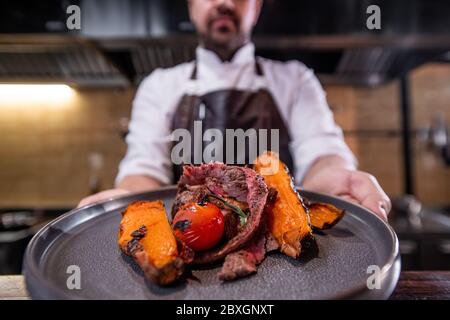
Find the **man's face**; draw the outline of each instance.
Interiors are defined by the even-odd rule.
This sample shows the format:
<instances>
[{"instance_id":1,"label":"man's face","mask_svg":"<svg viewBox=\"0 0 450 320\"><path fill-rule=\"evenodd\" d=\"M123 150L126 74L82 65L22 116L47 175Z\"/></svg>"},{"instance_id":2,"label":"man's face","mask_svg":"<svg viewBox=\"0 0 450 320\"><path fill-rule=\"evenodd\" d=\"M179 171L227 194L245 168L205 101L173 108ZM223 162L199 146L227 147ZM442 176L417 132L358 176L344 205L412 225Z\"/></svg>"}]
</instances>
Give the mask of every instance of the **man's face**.
<instances>
[{"instance_id":1,"label":"man's face","mask_svg":"<svg viewBox=\"0 0 450 320\"><path fill-rule=\"evenodd\" d=\"M237 48L249 40L253 26L255 25L259 15L262 0L188 0L190 16L203 43L217 47L232 49Z\"/></svg>"}]
</instances>

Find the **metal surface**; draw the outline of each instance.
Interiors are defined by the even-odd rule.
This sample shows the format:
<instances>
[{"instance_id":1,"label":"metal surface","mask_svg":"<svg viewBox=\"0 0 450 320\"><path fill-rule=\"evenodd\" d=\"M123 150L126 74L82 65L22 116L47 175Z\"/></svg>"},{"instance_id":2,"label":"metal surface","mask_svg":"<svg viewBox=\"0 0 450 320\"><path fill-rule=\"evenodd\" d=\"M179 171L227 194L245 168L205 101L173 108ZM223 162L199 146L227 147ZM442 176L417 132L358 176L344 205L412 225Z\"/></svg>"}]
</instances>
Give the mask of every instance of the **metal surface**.
<instances>
[{"instance_id":1,"label":"metal surface","mask_svg":"<svg viewBox=\"0 0 450 320\"><path fill-rule=\"evenodd\" d=\"M0 82L56 82L60 81L83 85L101 85L122 86L130 84L139 84L142 79L157 68L165 68L194 59L197 39L194 35L175 34L156 38L128 37L100 38L89 38L73 35L11 35L0 35ZM450 37L443 35L424 36L420 35L391 36L351 35L318 35L312 36L274 35L255 35L256 54L267 58L284 61L293 59L301 61L314 70L321 81L326 84L351 84L359 86L375 86L386 82L426 62L441 56L450 49Z\"/></svg>"},{"instance_id":2,"label":"metal surface","mask_svg":"<svg viewBox=\"0 0 450 320\"><path fill-rule=\"evenodd\" d=\"M31 241L25 254L24 271L28 291L33 299L315 299L364 298L385 299L391 294L397 282L400 270L400 262L397 237L391 228L379 218L365 209L336 198L301 190L302 195L313 201L329 202L348 211L346 215L333 229L316 236L320 252L318 258L295 260L277 253L269 255L259 267L257 274L237 281L222 284L217 278L216 274L220 266L192 271L192 276L177 284L166 288L161 288L145 280L142 273L135 263L121 253L117 245L117 233L122 211L126 205L135 200L163 199L169 209L176 191L173 186L156 191L132 195L107 201L71 211L55 220L42 229ZM367 267L374 264L380 267L381 288L372 290L367 290ZM71 264L80 267L81 290L69 290L67 286L68 276L67 269Z\"/></svg>"},{"instance_id":3,"label":"metal surface","mask_svg":"<svg viewBox=\"0 0 450 320\"><path fill-rule=\"evenodd\" d=\"M62 41L56 44L51 41L47 42L31 43L23 43L18 40L12 44L0 40L0 82L61 82L73 84L96 86L94 85L107 86L125 86L130 83L123 75L118 68L109 61L108 57L91 42L85 39L72 38L73 43L66 43Z\"/></svg>"}]
</instances>

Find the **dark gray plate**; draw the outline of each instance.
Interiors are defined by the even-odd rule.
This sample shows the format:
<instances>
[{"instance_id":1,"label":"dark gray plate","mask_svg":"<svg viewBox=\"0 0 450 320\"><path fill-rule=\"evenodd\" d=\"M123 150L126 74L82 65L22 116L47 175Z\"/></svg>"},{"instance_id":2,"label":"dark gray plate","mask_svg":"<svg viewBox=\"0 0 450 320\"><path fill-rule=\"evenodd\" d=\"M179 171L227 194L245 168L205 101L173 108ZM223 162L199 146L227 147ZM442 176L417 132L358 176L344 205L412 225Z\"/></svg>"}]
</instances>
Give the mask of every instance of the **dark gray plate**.
<instances>
[{"instance_id":1,"label":"dark gray plate","mask_svg":"<svg viewBox=\"0 0 450 320\"><path fill-rule=\"evenodd\" d=\"M304 259L295 260L277 253L269 255L260 266L257 274L234 282L222 283L215 277L219 267L203 270L193 270L192 275L198 279L189 278L183 282L167 288L161 288L145 280L140 270L129 258L122 255L117 244L117 234L122 211L131 201L163 199L167 208L170 208L176 191L173 186L152 192L130 195L71 211L51 222L36 234L29 244L24 259L24 270L27 288L32 298L39 299L312 299L367 298L386 299L392 292L398 279L400 268L397 238L391 227L366 209L333 197L300 190L302 195L311 200L331 203L347 211L346 215L335 227L316 237L319 248L319 257L308 260ZM380 268L380 289L369 290L367 286L368 270L372 264ZM79 266L81 289L69 289L67 283L75 283L73 270L70 266Z\"/></svg>"}]
</instances>

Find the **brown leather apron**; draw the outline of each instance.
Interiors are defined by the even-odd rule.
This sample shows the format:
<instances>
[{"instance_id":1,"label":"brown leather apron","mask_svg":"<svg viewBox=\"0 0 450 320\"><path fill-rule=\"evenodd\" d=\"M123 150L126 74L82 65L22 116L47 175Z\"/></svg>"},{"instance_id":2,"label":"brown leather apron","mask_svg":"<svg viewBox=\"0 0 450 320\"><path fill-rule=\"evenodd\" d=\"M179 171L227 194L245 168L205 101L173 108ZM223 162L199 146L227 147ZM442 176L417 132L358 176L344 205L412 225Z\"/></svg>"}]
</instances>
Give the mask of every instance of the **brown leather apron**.
<instances>
[{"instance_id":1,"label":"brown leather apron","mask_svg":"<svg viewBox=\"0 0 450 320\"><path fill-rule=\"evenodd\" d=\"M281 160L287 165L289 169L293 171L293 161L289 149L290 135L277 106L270 92L266 88L261 88L256 91L247 91L234 89L220 90L210 92L201 96L186 94L180 100L173 118L172 129L184 128L188 130L193 138L194 134L194 121L201 121L203 133L208 129L219 129L223 135L223 162L229 164L239 165L237 159L243 157L235 147L234 158L232 162L226 160L226 138L225 129L241 129L245 131L250 128L258 129L267 129L267 150L271 150L270 143L270 129L279 129L279 152ZM182 165L173 165L174 182L177 182L182 173ZM255 71L258 77L263 77L263 70L255 57ZM250 164L255 159L249 159L248 138L245 147L245 164ZM195 64L190 80L197 81L197 65ZM194 150L193 141L190 156L190 164L194 163L194 153L200 150ZM207 145L213 142L202 142L201 153ZM260 138L256 134L258 143ZM258 150L259 154L265 150Z\"/></svg>"}]
</instances>

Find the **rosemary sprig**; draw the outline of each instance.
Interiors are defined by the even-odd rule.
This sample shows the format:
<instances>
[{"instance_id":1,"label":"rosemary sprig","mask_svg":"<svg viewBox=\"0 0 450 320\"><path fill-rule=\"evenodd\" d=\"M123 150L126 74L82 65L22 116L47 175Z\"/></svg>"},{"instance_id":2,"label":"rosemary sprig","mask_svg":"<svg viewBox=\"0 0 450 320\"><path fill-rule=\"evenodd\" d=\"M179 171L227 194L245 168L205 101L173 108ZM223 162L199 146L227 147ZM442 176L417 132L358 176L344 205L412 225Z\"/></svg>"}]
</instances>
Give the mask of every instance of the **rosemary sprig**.
<instances>
[{"instance_id":1,"label":"rosemary sprig","mask_svg":"<svg viewBox=\"0 0 450 320\"><path fill-rule=\"evenodd\" d=\"M233 210L239 217L240 225L242 226L246 224L247 220L247 216L242 209L228 202L224 199L221 197L211 193L206 196L210 196L220 201L226 206Z\"/></svg>"}]
</instances>

